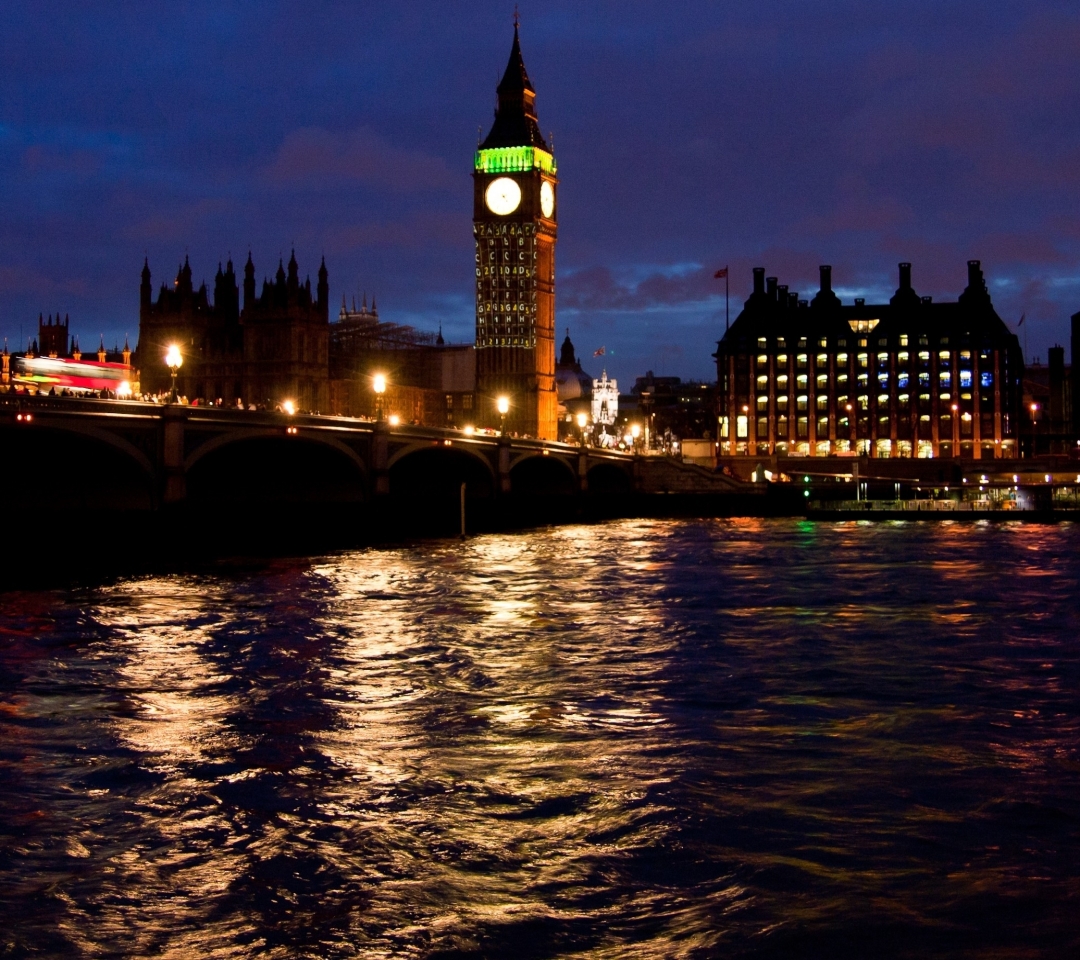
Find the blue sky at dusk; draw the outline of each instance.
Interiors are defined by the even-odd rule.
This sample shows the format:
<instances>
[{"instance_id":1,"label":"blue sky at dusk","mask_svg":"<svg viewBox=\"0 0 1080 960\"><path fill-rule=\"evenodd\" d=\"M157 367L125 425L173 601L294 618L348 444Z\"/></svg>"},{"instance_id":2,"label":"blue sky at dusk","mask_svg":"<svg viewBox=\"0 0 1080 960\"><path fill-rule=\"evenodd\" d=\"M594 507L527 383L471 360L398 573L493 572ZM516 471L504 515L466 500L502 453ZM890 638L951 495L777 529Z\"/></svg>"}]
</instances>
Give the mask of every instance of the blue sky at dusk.
<instances>
[{"instance_id":1,"label":"blue sky at dusk","mask_svg":"<svg viewBox=\"0 0 1080 960\"><path fill-rule=\"evenodd\" d=\"M560 176L557 293L558 340L567 326L583 355L605 344L609 371L625 381L645 371L712 379L711 353L724 327L723 285L712 273L730 264L733 320L758 264L806 297L817 288L817 264L830 263L842 298L891 296L899 260L911 260L917 292L954 300L965 284L967 258L982 259L997 310L1012 326L1026 312L1030 355L1068 340L1068 316L1080 308L1080 8L1074 3L934 2L531 3L520 2L522 46L544 133L552 132ZM219 261L253 256L261 279L295 246L303 277L325 254L333 298L374 293L383 317L470 341L473 333L472 162L479 127L487 132L512 37L513 3L208 3L128 4L8 2L0 17L0 332L14 349L35 331L38 312L67 312L84 348L137 336L139 270L148 255L156 288L188 254L196 277L211 283Z\"/></svg>"}]
</instances>

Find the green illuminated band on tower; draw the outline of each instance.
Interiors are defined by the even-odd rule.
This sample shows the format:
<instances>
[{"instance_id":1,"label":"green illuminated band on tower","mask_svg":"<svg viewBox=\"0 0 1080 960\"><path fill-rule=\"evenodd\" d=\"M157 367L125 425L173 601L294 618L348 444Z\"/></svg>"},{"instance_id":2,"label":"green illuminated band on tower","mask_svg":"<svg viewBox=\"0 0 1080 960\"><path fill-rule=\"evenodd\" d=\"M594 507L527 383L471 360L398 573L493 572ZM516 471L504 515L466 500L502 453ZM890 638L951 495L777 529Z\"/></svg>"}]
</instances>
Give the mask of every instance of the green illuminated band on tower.
<instances>
[{"instance_id":1,"label":"green illuminated band on tower","mask_svg":"<svg viewBox=\"0 0 1080 960\"><path fill-rule=\"evenodd\" d=\"M475 157L475 171L492 174L497 173L525 172L536 169L553 174L557 173L557 165L552 153L533 147L508 147L477 150Z\"/></svg>"}]
</instances>

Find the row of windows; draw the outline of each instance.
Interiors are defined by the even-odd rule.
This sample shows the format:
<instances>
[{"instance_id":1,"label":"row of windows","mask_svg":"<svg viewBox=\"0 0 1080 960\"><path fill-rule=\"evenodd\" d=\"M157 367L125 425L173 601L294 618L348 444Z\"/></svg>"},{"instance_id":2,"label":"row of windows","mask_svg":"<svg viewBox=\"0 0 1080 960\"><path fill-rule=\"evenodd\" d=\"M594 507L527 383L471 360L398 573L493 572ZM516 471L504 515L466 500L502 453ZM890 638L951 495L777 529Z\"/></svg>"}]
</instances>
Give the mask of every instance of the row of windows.
<instances>
[{"instance_id":1,"label":"row of windows","mask_svg":"<svg viewBox=\"0 0 1080 960\"><path fill-rule=\"evenodd\" d=\"M514 313L522 313L529 314L534 311L536 305L524 302L508 303L489 303L477 304L478 316L482 318L484 314L497 313L503 313L507 314Z\"/></svg>"},{"instance_id":2,"label":"row of windows","mask_svg":"<svg viewBox=\"0 0 1080 960\"><path fill-rule=\"evenodd\" d=\"M775 437L788 436L791 426L795 427L797 436L805 438L811 421L810 417L779 417L776 422ZM741 439L747 438L751 422L747 416L738 416L736 420L736 438ZM950 435L953 428L953 419L950 413L938 416L939 435ZM757 418L754 423L756 435L760 440L769 436L769 424L767 418ZM969 416L960 418L958 425L961 436L971 436L973 432L973 419ZM823 436L829 432L829 418L818 417L814 420L817 436ZM920 432L925 435L931 429L931 416L924 415L919 417ZM878 417L879 433L890 433L890 418ZM856 422L860 432L869 430L870 418L861 416ZM852 424L848 417L842 417L837 425L842 431L850 432ZM720 434L725 439L729 431L727 418L721 418ZM993 423L984 418L983 433L988 435L993 432Z\"/></svg>"},{"instance_id":3,"label":"row of windows","mask_svg":"<svg viewBox=\"0 0 1080 960\"><path fill-rule=\"evenodd\" d=\"M796 354L795 359L796 369L807 369L809 363L812 358L817 369L827 369L830 365L830 354L818 354L813 357L807 354ZM891 355L899 366L909 366L912 354L902 351L894 355L884 352L876 354L878 367L889 367ZM872 355L868 353L857 353L854 358L858 368L867 369ZM938 366L951 366L952 354L948 351L939 351L938 356ZM929 368L931 355L929 351L918 351L917 358L920 366ZM835 354L836 367L846 367L849 362L849 354L843 352ZM760 354L755 358L758 370L767 368L769 364L769 354ZM787 366L789 359L788 354L775 354L775 363L777 367ZM960 363L970 366L972 362L972 355L970 351L959 352ZM980 359L988 361L993 358L984 357Z\"/></svg>"},{"instance_id":4,"label":"row of windows","mask_svg":"<svg viewBox=\"0 0 1080 960\"><path fill-rule=\"evenodd\" d=\"M533 232L533 224L474 222L474 235L486 237L504 237L531 236Z\"/></svg>"},{"instance_id":5,"label":"row of windows","mask_svg":"<svg viewBox=\"0 0 1080 960\"><path fill-rule=\"evenodd\" d=\"M816 394L813 400L818 410L828 409L829 394ZM789 396L784 395L775 397L775 403L777 411L785 411L789 405ZM811 399L806 395L799 395L793 399L797 409L806 410ZM868 409L871 394L859 394L853 400L863 409ZM897 396L898 407L905 410L912 399L911 395L905 393ZM890 400L890 395L886 393L877 394L877 406L888 407ZM756 407L759 411L767 409L769 400L768 396L757 396ZM837 406L841 408L847 405L851 399L848 394L836 395ZM931 399L931 394L923 393L917 396L920 406L929 406ZM943 393L937 398L943 403L950 404L953 399L951 394ZM963 394L959 399L967 404L973 399L970 394Z\"/></svg>"},{"instance_id":6,"label":"row of windows","mask_svg":"<svg viewBox=\"0 0 1080 960\"><path fill-rule=\"evenodd\" d=\"M777 337L771 341L766 337L759 337L756 342L758 349L767 349L770 345L779 350L790 349L787 337ZM895 337L895 344L900 347L912 346L915 338L908 334L900 334ZM797 349L805 349L809 347L809 338L804 337L792 340L791 346ZM830 345L830 337L821 337L815 339L815 345L821 349L827 349ZM844 348L848 346L848 338L842 337L831 341L831 345L837 348ZM929 335L919 335L917 339L917 346L930 346L931 342ZM935 344L939 346L948 346L950 341L948 336L935 338ZM878 337L875 344L880 347L889 347L889 337ZM867 347L870 338L866 337L855 338L855 343L861 347ZM984 349L981 354L987 358L993 353L990 349Z\"/></svg>"},{"instance_id":7,"label":"row of windows","mask_svg":"<svg viewBox=\"0 0 1080 960\"><path fill-rule=\"evenodd\" d=\"M487 338L477 338L476 343L477 347L496 346L513 346L529 348L536 346L536 337L489 337Z\"/></svg>"},{"instance_id":8,"label":"row of windows","mask_svg":"<svg viewBox=\"0 0 1080 960\"><path fill-rule=\"evenodd\" d=\"M960 370L958 378L960 389L971 389L975 380L972 370ZM911 373L907 371L899 371L896 376L897 386L901 389L906 389L914 383ZM987 370L979 374L979 386L987 389L993 386L993 374ZM938 378L939 385L943 388L950 388L952 384L952 373L948 371L939 371ZM775 377L776 388L781 391L787 390L790 382L789 375L781 374ZM887 372L878 372L875 378L883 389L887 389L891 374ZM755 380L758 391L768 390L769 377L765 375L758 375ZM917 376L918 386L929 387L931 380L930 372L920 372ZM829 386L829 377L824 374L818 374L814 381L819 390ZM810 381L806 374L794 377L797 387L805 389ZM869 374L858 374L855 381L864 388L869 382ZM835 382L840 385L847 384L850 380L848 374L838 374L835 378Z\"/></svg>"},{"instance_id":9,"label":"row of windows","mask_svg":"<svg viewBox=\"0 0 1080 960\"><path fill-rule=\"evenodd\" d=\"M488 265L482 268L477 266L476 271L476 277L501 276L521 276L532 277L536 275L535 267L529 267L517 266L513 267L505 266L501 267ZM479 256L476 263L480 263ZM491 260L495 260L492 256Z\"/></svg>"}]
</instances>

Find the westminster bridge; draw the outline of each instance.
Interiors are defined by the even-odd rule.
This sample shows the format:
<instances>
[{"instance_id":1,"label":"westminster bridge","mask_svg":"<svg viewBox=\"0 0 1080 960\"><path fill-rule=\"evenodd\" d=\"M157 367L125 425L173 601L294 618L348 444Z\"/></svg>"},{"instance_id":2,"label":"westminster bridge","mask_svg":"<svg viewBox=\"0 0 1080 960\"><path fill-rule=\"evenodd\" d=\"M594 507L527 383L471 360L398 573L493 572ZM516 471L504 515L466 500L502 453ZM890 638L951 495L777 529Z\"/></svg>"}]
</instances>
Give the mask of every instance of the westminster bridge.
<instances>
[{"instance_id":1,"label":"westminster bridge","mask_svg":"<svg viewBox=\"0 0 1080 960\"><path fill-rule=\"evenodd\" d=\"M646 457L589 446L338 417L132 401L43 397L0 394L0 442L7 467L0 472L0 489L6 510L27 519L69 520L77 526L118 514L173 515L222 521L253 515L268 523L326 522L328 517L355 518L427 529L457 525L462 499L472 528L511 522L553 522L578 516L624 513L645 495L682 492L753 496L754 487L669 458Z\"/></svg>"}]
</instances>

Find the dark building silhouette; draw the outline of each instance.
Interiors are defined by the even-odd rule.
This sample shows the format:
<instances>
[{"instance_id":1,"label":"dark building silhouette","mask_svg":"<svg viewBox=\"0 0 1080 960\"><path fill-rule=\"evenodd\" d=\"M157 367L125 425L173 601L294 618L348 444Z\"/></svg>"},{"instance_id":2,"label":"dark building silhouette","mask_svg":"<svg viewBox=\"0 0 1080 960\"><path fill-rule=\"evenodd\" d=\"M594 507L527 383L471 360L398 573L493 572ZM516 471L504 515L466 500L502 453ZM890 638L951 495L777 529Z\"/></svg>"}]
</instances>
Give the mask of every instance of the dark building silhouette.
<instances>
[{"instance_id":1,"label":"dark building silhouette","mask_svg":"<svg viewBox=\"0 0 1080 960\"><path fill-rule=\"evenodd\" d=\"M1074 413L1074 396L1073 367L1065 363L1065 348L1056 344L1048 350L1048 364L1042 364L1038 357L1026 366L1023 384L1023 411L1025 420L1024 451L1032 455L1070 455L1076 452L1076 434L1073 429Z\"/></svg>"},{"instance_id":2,"label":"dark building silhouette","mask_svg":"<svg viewBox=\"0 0 1080 960\"><path fill-rule=\"evenodd\" d=\"M243 308L232 261L217 269L212 302L205 283L194 289L191 268L186 258L170 288L163 284L154 302L149 264L144 262L140 292L140 332L136 355L143 393L163 393L171 387L171 376L163 360L170 344L178 345L185 360L177 378L178 391L185 396L234 403L276 404L291 398L302 410L326 410L328 406L328 284L325 263L321 264L314 296L309 278L301 284L294 252L286 269L281 261L273 281L265 279L260 293L256 290L255 267L249 254L244 270Z\"/></svg>"},{"instance_id":3,"label":"dark building silhouette","mask_svg":"<svg viewBox=\"0 0 1080 960\"><path fill-rule=\"evenodd\" d=\"M1072 433L1075 440L1080 440L1080 377L1076 373L1080 368L1078 364L1080 360L1080 312L1071 316L1071 370L1074 372L1071 381L1072 417Z\"/></svg>"},{"instance_id":4,"label":"dark building silhouette","mask_svg":"<svg viewBox=\"0 0 1080 960\"><path fill-rule=\"evenodd\" d=\"M369 311L365 297L362 307L349 310L344 300L337 321L330 325L330 372L331 410L335 415L374 416L378 407L372 387L374 374L382 373L388 384L382 406L387 416L399 416L403 422L435 426L455 426L476 425L475 390L475 351L472 344L447 344L441 334L425 333L410 326L380 320L374 298Z\"/></svg>"},{"instance_id":5,"label":"dark building silhouette","mask_svg":"<svg viewBox=\"0 0 1080 960\"><path fill-rule=\"evenodd\" d=\"M497 426L496 398L505 394L510 402L507 431L555 440L557 433L557 400L555 376L554 278L556 232L556 164L552 151L539 132L535 104L535 92L524 67L516 25L508 66L497 88L497 106L493 126L476 153L474 165L474 233L476 245L476 360L479 423Z\"/></svg>"},{"instance_id":6,"label":"dark building silhouette","mask_svg":"<svg viewBox=\"0 0 1080 960\"><path fill-rule=\"evenodd\" d=\"M968 262L968 284L956 303L937 303L916 293L911 284L911 265L900 263L898 290L888 303L843 305L831 288L831 267L820 267L820 289L809 303L755 267L753 291L717 350L720 456L761 455L818 456L859 454L874 457L1010 457L1019 455L1023 359L1018 340L995 313L978 260Z\"/></svg>"},{"instance_id":7,"label":"dark building silhouette","mask_svg":"<svg viewBox=\"0 0 1080 960\"><path fill-rule=\"evenodd\" d=\"M46 321L40 314L39 319L37 342L31 348L34 353L44 356L53 357L66 357L76 349L75 342L69 339L69 320L67 314L61 322L59 311L56 315L55 323L51 314Z\"/></svg>"}]
</instances>

